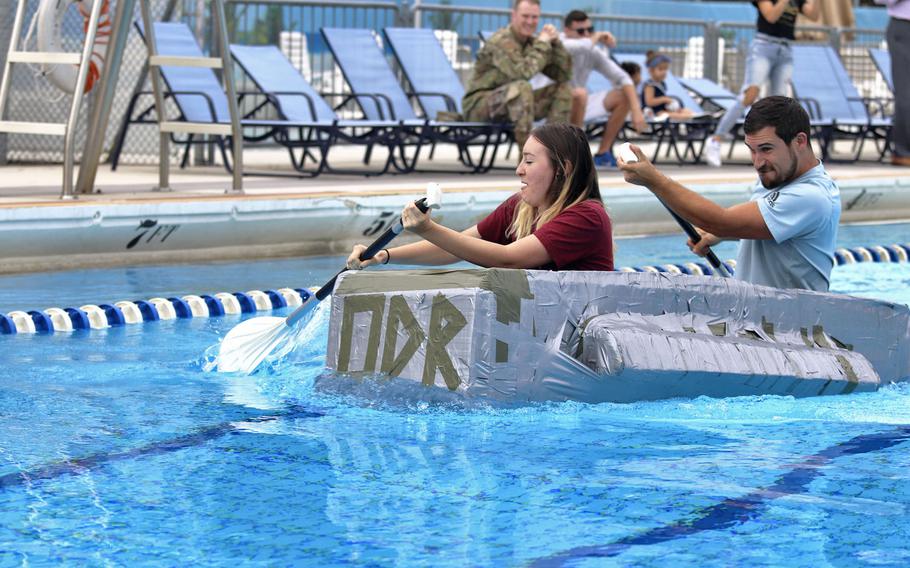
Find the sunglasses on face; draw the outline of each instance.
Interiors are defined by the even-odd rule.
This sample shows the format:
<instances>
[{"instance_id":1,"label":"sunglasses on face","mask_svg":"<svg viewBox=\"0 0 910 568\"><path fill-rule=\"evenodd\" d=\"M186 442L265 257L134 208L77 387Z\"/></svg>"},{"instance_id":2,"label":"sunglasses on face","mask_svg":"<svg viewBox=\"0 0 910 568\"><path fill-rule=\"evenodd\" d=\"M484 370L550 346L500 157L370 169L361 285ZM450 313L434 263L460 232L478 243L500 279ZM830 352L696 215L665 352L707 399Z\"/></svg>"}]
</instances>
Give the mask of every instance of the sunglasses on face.
<instances>
[{"instance_id":1,"label":"sunglasses on face","mask_svg":"<svg viewBox=\"0 0 910 568\"><path fill-rule=\"evenodd\" d=\"M593 25L588 27L574 28L574 31L579 34L582 35L592 34L595 30L594 26Z\"/></svg>"}]
</instances>

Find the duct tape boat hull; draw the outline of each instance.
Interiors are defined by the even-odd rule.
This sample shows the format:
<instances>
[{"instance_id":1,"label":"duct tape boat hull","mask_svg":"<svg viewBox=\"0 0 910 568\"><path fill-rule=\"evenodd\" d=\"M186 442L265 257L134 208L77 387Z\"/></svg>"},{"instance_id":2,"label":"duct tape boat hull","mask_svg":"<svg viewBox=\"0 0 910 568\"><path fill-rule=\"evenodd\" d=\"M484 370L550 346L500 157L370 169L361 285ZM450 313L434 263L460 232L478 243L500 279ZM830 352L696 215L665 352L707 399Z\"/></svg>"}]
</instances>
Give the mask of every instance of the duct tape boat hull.
<instances>
[{"instance_id":1,"label":"duct tape boat hull","mask_svg":"<svg viewBox=\"0 0 910 568\"><path fill-rule=\"evenodd\" d=\"M871 391L888 382L910 380L910 313L906 306L835 294L755 286L731 279L650 273L564 272L494 269L430 270L345 273L339 279L333 300L326 365L338 374L355 376L386 375L475 398L522 402L546 401L621 402L702 396L722 397L770 394L802 397Z\"/></svg>"}]
</instances>

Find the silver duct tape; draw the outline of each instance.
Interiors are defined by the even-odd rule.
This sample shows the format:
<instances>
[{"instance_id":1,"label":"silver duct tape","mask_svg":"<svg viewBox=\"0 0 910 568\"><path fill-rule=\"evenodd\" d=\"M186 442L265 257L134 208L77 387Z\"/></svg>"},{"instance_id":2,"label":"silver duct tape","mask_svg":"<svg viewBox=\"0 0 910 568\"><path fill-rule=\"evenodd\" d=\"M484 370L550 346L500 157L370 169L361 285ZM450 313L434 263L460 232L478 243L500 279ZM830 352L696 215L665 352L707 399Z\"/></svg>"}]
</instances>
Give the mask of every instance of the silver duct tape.
<instances>
[{"instance_id":1,"label":"silver duct tape","mask_svg":"<svg viewBox=\"0 0 910 568\"><path fill-rule=\"evenodd\" d=\"M874 390L882 382L910 379L910 314L905 306L840 295L754 286L730 279L647 273L555 272L490 269L459 271L398 271L386 274L346 273L340 277L333 301L327 357L328 368L351 375L388 374L470 396L513 401L576 400L589 402L641 400L703 395L782 394L800 396Z\"/></svg>"},{"instance_id":2,"label":"silver duct tape","mask_svg":"<svg viewBox=\"0 0 910 568\"><path fill-rule=\"evenodd\" d=\"M622 391L627 400L644 400L672 396L687 397L705 395L717 397L765 394L807 396L876 390L880 384L879 376L867 358L861 354L832 344L826 347L813 343L808 345L796 334L777 333L774 339L747 326L737 329L731 324L720 337L713 331L686 326L687 330L679 329L672 320L684 319L675 314L653 317L648 316L609 314L593 318L583 331L581 361L598 374L636 379Z\"/></svg>"},{"instance_id":3,"label":"silver duct tape","mask_svg":"<svg viewBox=\"0 0 910 568\"><path fill-rule=\"evenodd\" d=\"M465 316L475 314L478 289L453 288L445 290L425 290L397 293L351 294L333 297L327 358L332 369L356 376L380 373L409 378L430 386L467 391L470 374L469 365L473 357L474 319Z\"/></svg>"}]
</instances>

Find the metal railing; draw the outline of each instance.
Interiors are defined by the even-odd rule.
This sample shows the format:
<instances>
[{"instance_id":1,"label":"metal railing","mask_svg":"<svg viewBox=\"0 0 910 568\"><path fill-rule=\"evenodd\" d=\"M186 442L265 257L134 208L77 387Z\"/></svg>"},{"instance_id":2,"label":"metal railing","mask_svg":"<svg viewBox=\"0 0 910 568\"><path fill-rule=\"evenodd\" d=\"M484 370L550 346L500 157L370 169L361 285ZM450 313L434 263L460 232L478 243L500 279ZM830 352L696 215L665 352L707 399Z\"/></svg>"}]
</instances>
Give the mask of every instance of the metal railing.
<instances>
[{"instance_id":1,"label":"metal railing","mask_svg":"<svg viewBox=\"0 0 910 568\"><path fill-rule=\"evenodd\" d=\"M837 45L839 49L840 56L854 83L864 97L887 99L891 98L892 94L887 84L875 66L868 53L868 49L887 47L884 35L884 30L860 29L838 30L839 41Z\"/></svg>"},{"instance_id":2,"label":"metal railing","mask_svg":"<svg viewBox=\"0 0 910 568\"><path fill-rule=\"evenodd\" d=\"M481 43L477 32L497 29L509 24L510 10L422 3L418 0L409 5L391 1L267 0L226 0L228 36L233 43L278 45L319 92L344 92L347 88L318 30L323 27L351 27L376 29L378 41L382 41L381 29L390 26L419 27L446 30L444 45L448 57L466 81ZM641 53L657 49L672 57L672 70L680 76L713 78L736 92L741 85L747 45L755 33L755 24L591 14L596 28L610 30L618 39L617 53ZM884 46L884 30L801 28L800 33L812 32L811 41L826 42L837 48L849 73L864 96L890 96L868 55L867 48ZM55 119L66 113L59 103L62 94L38 74L19 72L12 77L12 86L19 93L8 109L12 120ZM207 53L217 53L207 0L152 0L153 15L160 20L169 4L173 7L171 19L188 22ZM8 136L6 156L12 162L59 162L64 158L58 144L36 135L18 134ZM158 135L154 128L138 126L130 129L120 163L158 163ZM131 33L122 61L119 92L128 92L145 74L146 49L137 33ZM104 148L109 149L128 105L128 97L116 97L113 102ZM81 19L70 16L64 23L63 49L76 51L81 40ZM540 21L562 27L563 13L544 12ZM239 92L252 90L252 84L235 68ZM85 119L77 127L77 141L84 137ZM30 0L30 10L33 15L39 0ZM88 107L94 104L94 94L86 95ZM146 80L144 90L151 90ZM341 113L351 115L353 109Z\"/></svg>"}]
</instances>

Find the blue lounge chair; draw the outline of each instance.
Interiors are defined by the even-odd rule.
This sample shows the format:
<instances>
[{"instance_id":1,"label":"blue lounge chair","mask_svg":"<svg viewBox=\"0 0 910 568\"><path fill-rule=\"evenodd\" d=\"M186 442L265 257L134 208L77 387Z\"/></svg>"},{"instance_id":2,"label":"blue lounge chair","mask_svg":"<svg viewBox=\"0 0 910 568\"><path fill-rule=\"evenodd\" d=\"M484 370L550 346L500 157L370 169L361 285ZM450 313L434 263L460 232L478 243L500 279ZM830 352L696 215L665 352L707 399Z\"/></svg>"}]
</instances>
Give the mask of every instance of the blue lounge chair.
<instances>
[{"instance_id":1,"label":"blue lounge chair","mask_svg":"<svg viewBox=\"0 0 910 568\"><path fill-rule=\"evenodd\" d=\"M491 168L496 155L496 147L502 138L502 125L486 123L441 121L429 116L419 117L408 95L404 90L390 67L388 61L377 43L372 31L368 29L322 28L321 32L365 117L371 120L394 120L399 122L399 131L403 137L403 143L415 145L418 153L421 144L452 143L458 146L460 160L475 173L485 172ZM481 161L472 161L467 148L476 145L486 148L493 148L491 152L483 151ZM415 92L411 94L417 97L445 99L437 88L431 92Z\"/></svg>"},{"instance_id":2,"label":"blue lounge chair","mask_svg":"<svg viewBox=\"0 0 910 568\"><path fill-rule=\"evenodd\" d=\"M303 170L304 162L309 155L318 162L316 172L383 174L392 166L400 172L410 171L413 163L400 153L397 131L398 123L394 121L342 120L276 46L247 46L232 44L230 48L233 57L266 98L268 103L276 110L281 119L292 123L313 125L298 136L295 142L305 150L299 156L295 155L294 140L285 141L297 170ZM381 169L376 172L351 171L332 168L328 161L329 150L338 141L365 146L364 164L369 163L372 149L376 144L388 148L388 157ZM309 142L326 138L330 144L317 157L308 154Z\"/></svg>"},{"instance_id":3,"label":"blue lounge chair","mask_svg":"<svg viewBox=\"0 0 910 568\"><path fill-rule=\"evenodd\" d=\"M698 98L703 108L707 105L711 108L715 108L720 112L726 112L736 104L737 95L714 81L704 78L677 78L681 84ZM732 156L736 140L742 139L741 128L744 122L744 116L739 116L730 134L733 140L729 147L727 157L728 161Z\"/></svg>"},{"instance_id":4,"label":"blue lounge chair","mask_svg":"<svg viewBox=\"0 0 910 568\"><path fill-rule=\"evenodd\" d=\"M835 140L849 140L853 142L853 153L849 160L854 161L860 157L864 142L868 137L876 143L880 161L891 147L888 141L891 125L891 118L875 118L874 113L870 111L871 107L882 102L860 96L836 51L829 46L815 45L793 45L794 69L811 70L811 72L795 72L791 81L796 97L807 107L816 135L820 142L823 160L831 157Z\"/></svg>"},{"instance_id":5,"label":"blue lounge chair","mask_svg":"<svg viewBox=\"0 0 910 568\"><path fill-rule=\"evenodd\" d=\"M167 92L165 96L173 101L180 115L178 120L201 123L229 124L228 99L219 81L211 69L199 67L183 67L161 66L161 72ZM301 148L305 151L315 150L324 155L333 141L331 136L327 136L321 125L311 120L296 122L285 120L267 120L255 119L245 116L241 121L245 140L251 142L270 140L289 148ZM203 53L190 29L185 23L173 22L154 22L157 53L163 55L203 57ZM153 104L134 116L138 102L153 95L149 92L142 92L135 95L131 100L111 153L112 168L116 169L129 126L133 124L157 124L157 119L150 118L156 113ZM186 147L180 167L187 167L190 146L209 142L204 140L195 140L193 134L188 134L186 139L179 140L171 136L175 144L182 144ZM226 169L231 172L233 162L226 148L228 137L214 136L214 142L218 147ZM317 175L321 169L311 172L304 172L301 164L294 162L295 168L303 175ZM286 175L272 172L260 172L256 175ZM143 29L140 23L135 23L142 36ZM290 130L297 130L297 137L292 137Z\"/></svg>"},{"instance_id":6,"label":"blue lounge chair","mask_svg":"<svg viewBox=\"0 0 910 568\"><path fill-rule=\"evenodd\" d=\"M678 78L679 83L699 99L703 109L705 104L710 104L719 109L724 111L728 110L734 106L737 95L712 80L703 78Z\"/></svg>"},{"instance_id":7,"label":"blue lounge chair","mask_svg":"<svg viewBox=\"0 0 910 568\"><path fill-rule=\"evenodd\" d=\"M411 95L416 97L424 116L434 120L437 130L442 130L447 121L438 121L439 114L443 112L461 115L464 89L456 73L445 54L439 41L432 30L419 28L385 28L384 33L395 57L412 90ZM476 172L488 171L494 162L499 143L505 140L511 130L511 125L506 123L481 123L471 122L458 126L450 123L442 140L457 145L461 162ZM471 153L471 148L478 148L479 156Z\"/></svg>"},{"instance_id":8,"label":"blue lounge chair","mask_svg":"<svg viewBox=\"0 0 910 568\"><path fill-rule=\"evenodd\" d=\"M222 86L212 70L205 68L164 66L160 69L167 89L165 96L174 100L182 120L192 122L230 123L227 99ZM156 22L154 26L159 54L200 57L204 55L196 42L195 38L185 24ZM153 103L135 117L133 115L136 106L142 98L151 98L152 92L140 92L131 99L111 152L112 170L117 168L129 126L133 124L154 124L158 122L149 118L156 111ZM174 143L186 145L181 167L185 167L188 161L190 148L195 141L192 133L184 140L178 140L172 133L171 138ZM223 137L217 136L215 140L225 164L229 163ZM144 30L140 21L133 24L143 38Z\"/></svg>"},{"instance_id":9,"label":"blue lounge chair","mask_svg":"<svg viewBox=\"0 0 910 568\"><path fill-rule=\"evenodd\" d=\"M894 86L892 72L890 53L884 49L873 49L868 50L870 56L878 71L886 82L890 91L894 94Z\"/></svg>"},{"instance_id":10,"label":"blue lounge chair","mask_svg":"<svg viewBox=\"0 0 910 568\"><path fill-rule=\"evenodd\" d=\"M384 32L392 51L412 89L423 112L424 116L435 119L439 112L462 113L461 102L464 95L464 88L445 54L441 45L432 30L423 28L384 28Z\"/></svg>"}]
</instances>

